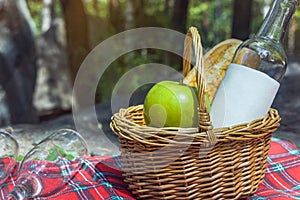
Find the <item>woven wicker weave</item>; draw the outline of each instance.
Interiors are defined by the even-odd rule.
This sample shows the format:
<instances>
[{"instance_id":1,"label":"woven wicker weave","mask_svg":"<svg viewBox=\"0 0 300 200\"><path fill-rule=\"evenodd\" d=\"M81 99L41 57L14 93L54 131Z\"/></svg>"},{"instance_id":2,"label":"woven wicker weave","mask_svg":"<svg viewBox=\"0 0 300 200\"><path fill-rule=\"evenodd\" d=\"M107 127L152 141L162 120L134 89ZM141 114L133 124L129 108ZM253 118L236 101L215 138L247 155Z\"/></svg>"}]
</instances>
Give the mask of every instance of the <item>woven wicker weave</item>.
<instances>
[{"instance_id":1,"label":"woven wicker weave","mask_svg":"<svg viewBox=\"0 0 300 200\"><path fill-rule=\"evenodd\" d=\"M199 128L157 128L146 126L143 117L143 106L140 105L121 110L112 117L111 128L120 138L121 154L125 180L133 194L139 199L149 199L153 200L176 199L180 200L195 199L235 199L246 198L253 194L263 180L265 171L271 135L279 127L280 117L275 109L271 109L265 118L256 120L251 123L213 130L204 100L205 86L202 76L202 49L200 44L200 37L196 29L192 27L189 31L185 42L184 65L184 73L188 74L191 56L191 45L194 44L196 59L196 67L198 67L199 99Z\"/></svg>"}]
</instances>

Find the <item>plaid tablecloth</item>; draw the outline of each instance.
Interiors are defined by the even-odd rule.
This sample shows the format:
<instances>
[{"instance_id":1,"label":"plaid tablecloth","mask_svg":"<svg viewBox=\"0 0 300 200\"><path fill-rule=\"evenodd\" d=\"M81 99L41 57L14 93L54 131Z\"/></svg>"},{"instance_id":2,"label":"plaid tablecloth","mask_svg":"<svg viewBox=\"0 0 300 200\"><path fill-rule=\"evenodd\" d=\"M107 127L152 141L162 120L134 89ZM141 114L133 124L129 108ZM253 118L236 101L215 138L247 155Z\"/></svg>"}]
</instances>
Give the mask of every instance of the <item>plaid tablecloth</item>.
<instances>
[{"instance_id":1,"label":"plaid tablecloth","mask_svg":"<svg viewBox=\"0 0 300 200\"><path fill-rule=\"evenodd\" d=\"M250 200L261 200L265 199L280 200L285 200L300 199L300 150L293 145L289 142L281 140L272 137L271 148L269 154L267 166L266 175L263 182L256 193Z\"/></svg>"},{"instance_id":2,"label":"plaid tablecloth","mask_svg":"<svg viewBox=\"0 0 300 200\"><path fill-rule=\"evenodd\" d=\"M95 199L116 200L133 200L134 198L127 189L126 185L123 181L120 161L118 157L96 157L87 158L83 166L83 167L67 185L58 193L46 198L38 198L44 200L91 200ZM266 175L263 184L261 184L256 194L249 199L253 200L271 199L278 200L300 199L300 150L290 143L285 141L274 138L272 138L271 147L268 160ZM3 194L12 189L15 177L12 177L7 180L0 190L0 198L4 199Z\"/></svg>"}]
</instances>

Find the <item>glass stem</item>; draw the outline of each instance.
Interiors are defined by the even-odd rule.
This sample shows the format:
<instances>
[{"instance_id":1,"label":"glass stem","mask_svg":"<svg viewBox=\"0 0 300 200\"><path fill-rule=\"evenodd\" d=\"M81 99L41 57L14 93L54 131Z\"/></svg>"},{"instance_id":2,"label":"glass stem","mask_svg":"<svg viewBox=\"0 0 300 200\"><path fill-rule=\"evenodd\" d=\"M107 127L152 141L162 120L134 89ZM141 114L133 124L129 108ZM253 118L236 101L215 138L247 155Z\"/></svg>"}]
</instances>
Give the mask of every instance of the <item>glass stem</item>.
<instances>
[{"instance_id":1,"label":"glass stem","mask_svg":"<svg viewBox=\"0 0 300 200\"><path fill-rule=\"evenodd\" d=\"M7 197L6 199L9 200L21 200L25 199L26 195L26 191L25 188L17 186L16 186Z\"/></svg>"}]
</instances>

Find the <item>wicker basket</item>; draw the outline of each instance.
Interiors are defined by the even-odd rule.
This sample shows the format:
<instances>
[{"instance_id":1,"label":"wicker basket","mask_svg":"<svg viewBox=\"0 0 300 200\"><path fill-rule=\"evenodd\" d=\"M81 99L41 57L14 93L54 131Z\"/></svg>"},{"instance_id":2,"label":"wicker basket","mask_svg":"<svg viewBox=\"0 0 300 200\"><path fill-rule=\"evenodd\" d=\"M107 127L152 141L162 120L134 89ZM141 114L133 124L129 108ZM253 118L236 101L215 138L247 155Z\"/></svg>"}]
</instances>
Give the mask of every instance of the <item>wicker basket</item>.
<instances>
[{"instance_id":1,"label":"wicker basket","mask_svg":"<svg viewBox=\"0 0 300 200\"><path fill-rule=\"evenodd\" d=\"M133 194L139 199L149 199L153 200L174 199L182 200L193 199L235 199L246 198L255 193L259 184L263 181L266 165L271 135L279 126L280 118L276 110L271 109L265 118L256 120L250 123L227 128L213 129L205 103L205 84L202 76L203 72L202 48L200 38L196 28L191 27L186 37L184 55L184 75L190 70L190 65L192 44L194 44L196 59L196 65L198 69L199 101L199 128L157 128L146 126L144 121L142 105L134 106L127 109L122 109L112 117L111 129L120 137L121 155L125 180Z\"/></svg>"}]
</instances>

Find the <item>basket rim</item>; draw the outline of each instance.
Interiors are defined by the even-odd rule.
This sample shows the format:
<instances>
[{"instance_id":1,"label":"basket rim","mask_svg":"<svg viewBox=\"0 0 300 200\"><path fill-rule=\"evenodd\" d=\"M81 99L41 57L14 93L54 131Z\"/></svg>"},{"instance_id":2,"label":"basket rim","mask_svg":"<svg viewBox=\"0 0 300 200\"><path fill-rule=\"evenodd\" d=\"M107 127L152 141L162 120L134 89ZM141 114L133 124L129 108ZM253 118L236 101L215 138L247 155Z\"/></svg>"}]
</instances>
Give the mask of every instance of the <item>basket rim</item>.
<instances>
[{"instance_id":1,"label":"basket rim","mask_svg":"<svg viewBox=\"0 0 300 200\"><path fill-rule=\"evenodd\" d=\"M218 128L202 132L199 132L197 127L193 128L168 127L158 128L139 124L133 119L135 114L139 116L139 123L143 118L143 105L138 105L129 107L126 109L123 108L112 116L110 126L114 133L118 135L120 138L124 138L128 140L137 141L145 144L149 144L157 146L164 146L171 143L175 145L191 143L191 141L196 144L202 144L209 141L209 132L212 131L216 137L216 142L223 142L236 140L241 141L245 141L263 137L276 131L280 124L279 123L281 119L277 110L273 108L270 109L267 115L263 118L255 120L251 122L229 127Z\"/></svg>"}]
</instances>

